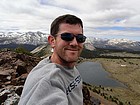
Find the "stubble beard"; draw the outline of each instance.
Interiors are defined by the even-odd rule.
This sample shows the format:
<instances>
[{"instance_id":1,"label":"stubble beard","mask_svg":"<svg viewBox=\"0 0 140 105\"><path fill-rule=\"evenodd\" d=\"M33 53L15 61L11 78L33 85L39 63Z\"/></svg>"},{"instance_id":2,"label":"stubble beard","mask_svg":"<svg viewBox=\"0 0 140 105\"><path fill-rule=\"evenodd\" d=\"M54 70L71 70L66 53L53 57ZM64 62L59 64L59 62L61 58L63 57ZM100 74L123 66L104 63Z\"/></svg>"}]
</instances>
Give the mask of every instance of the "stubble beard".
<instances>
[{"instance_id":1,"label":"stubble beard","mask_svg":"<svg viewBox=\"0 0 140 105\"><path fill-rule=\"evenodd\" d=\"M65 52L65 51L64 49L63 55L59 54L58 55L59 58L64 65L75 64L76 63L78 59L80 54L79 53L80 52L76 52L79 54L75 54L78 55L74 58L71 58L72 54L70 55L66 53L71 53L69 52ZM61 51L61 53L62 53L62 52ZM76 55L74 55L74 56L75 56Z\"/></svg>"},{"instance_id":2,"label":"stubble beard","mask_svg":"<svg viewBox=\"0 0 140 105\"><path fill-rule=\"evenodd\" d=\"M66 64L70 63L74 63L77 62L78 58L78 57L75 59L68 58L70 57L67 55L62 56L58 55L62 63Z\"/></svg>"}]
</instances>

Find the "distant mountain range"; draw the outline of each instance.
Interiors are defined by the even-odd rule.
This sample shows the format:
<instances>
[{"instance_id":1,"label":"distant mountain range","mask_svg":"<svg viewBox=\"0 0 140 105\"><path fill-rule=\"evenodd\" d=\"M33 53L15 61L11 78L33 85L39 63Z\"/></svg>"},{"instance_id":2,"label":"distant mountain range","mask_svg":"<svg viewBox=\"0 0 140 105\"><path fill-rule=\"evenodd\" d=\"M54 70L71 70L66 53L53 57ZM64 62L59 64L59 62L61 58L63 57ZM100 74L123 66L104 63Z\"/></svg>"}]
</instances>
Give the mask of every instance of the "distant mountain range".
<instances>
[{"instance_id":1,"label":"distant mountain range","mask_svg":"<svg viewBox=\"0 0 140 105\"><path fill-rule=\"evenodd\" d=\"M43 33L39 31L35 32L10 32L4 33L6 32L0 32L0 45L11 44L11 43L16 44L23 44L38 45L47 43L47 39L48 35L45 33Z\"/></svg>"},{"instance_id":2,"label":"distant mountain range","mask_svg":"<svg viewBox=\"0 0 140 105\"><path fill-rule=\"evenodd\" d=\"M87 38L86 44L90 44L90 46L94 46L96 48L106 49L111 50L127 51L140 51L140 42L138 41L134 41L126 39L105 39L97 38L89 37L91 38Z\"/></svg>"},{"instance_id":3,"label":"distant mountain range","mask_svg":"<svg viewBox=\"0 0 140 105\"><path fill-rule=\"evenodd\" d=\"M48 34L38 31L36 32L10 32L4 33L6 32L0 32L0 48L8 47L9 48L10 46L15 47L17 44L17 46L20 45L26 46L28 49L27 45L28 46L33 49L35 47L43 44L47 44L47 40ZM125 51L123 50L130 51L140 51L140 42L138 41L134 41L126 39L105 39L90 37L88 37L85 43L86 47L90 50L90 49L92 50L95 48L93 47L98 48L112 50L121 50ZM29 50L31 50L30 48Z\"/></svg>"},{"instance_id":4,"label":"distant mountain range","mask_svg":"<svg viewBox=\"0 0 140 105\"><path fill-rule=\"evenodd\" d=\"M5 48L11 48L13 49L19 47L19 46L22 47L26 48L26 49L31 51L32 50L36 48L38 46L42 44L46 44L47 43L47 39L48 35L45 33L38 31L36 32L6 32L6 33L4 32L0 32L0 49Z\"/></svg>"}]
</instances>

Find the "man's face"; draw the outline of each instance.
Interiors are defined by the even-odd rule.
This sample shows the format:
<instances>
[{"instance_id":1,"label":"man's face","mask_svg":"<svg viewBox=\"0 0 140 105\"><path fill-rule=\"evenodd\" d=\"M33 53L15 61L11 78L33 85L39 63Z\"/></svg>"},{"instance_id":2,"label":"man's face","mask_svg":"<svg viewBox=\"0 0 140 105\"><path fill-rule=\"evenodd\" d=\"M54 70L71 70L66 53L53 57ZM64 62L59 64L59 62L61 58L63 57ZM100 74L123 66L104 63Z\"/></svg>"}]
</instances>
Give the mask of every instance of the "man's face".
<instances>
[{"instance_id":1,"label":"man's face","mask_svg":"<svg viewBox=\"0 0 140 105\"><path fill-rule=\"evenodd\" d=\"M66 41L61 39L61 35L59 34L66 33L71 33L75 35L79 34L83 34L83 32L82 28L79 24L73 25L68 24L64 23L62 23L61 25L60 23L59 30L59 31L55 40L54 47L54 54L57 58L57 60L59 60L64 63L65 62L69 63L73 63L77 61L79 56L80 56L81 52L83 48L83 43L79 43L75 40L77 39L75 38L71 41Z\"/></svg>"}]
</instances>

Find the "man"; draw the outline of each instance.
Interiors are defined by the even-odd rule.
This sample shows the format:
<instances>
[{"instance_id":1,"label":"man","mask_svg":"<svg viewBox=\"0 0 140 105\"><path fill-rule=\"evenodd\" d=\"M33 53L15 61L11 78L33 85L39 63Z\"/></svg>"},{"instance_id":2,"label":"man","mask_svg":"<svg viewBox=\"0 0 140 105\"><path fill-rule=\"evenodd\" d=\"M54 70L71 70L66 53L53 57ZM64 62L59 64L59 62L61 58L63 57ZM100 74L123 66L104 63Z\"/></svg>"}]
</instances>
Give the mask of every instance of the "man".
<instances>
[{"instance_id":1,"label":"man","mask_svg":"<svg viewBox=\"0 0 140 105\"><path fill-rule=\"evenodd\" d=\"M25 83L24 87L19 103L19 105L83 105L82 84L81 76L75 66L76 63L81 52L83 48L83 43L85 42L86 38L83 34L83 24L81 20L77 17L73 15L68 14L66 15L60 16L53 21L51 25L51 29L50 31L51 35L48 36L48 41L53 49L53 52L51 56L42 60L29 74Z\"/></svg>"}]
</instances>

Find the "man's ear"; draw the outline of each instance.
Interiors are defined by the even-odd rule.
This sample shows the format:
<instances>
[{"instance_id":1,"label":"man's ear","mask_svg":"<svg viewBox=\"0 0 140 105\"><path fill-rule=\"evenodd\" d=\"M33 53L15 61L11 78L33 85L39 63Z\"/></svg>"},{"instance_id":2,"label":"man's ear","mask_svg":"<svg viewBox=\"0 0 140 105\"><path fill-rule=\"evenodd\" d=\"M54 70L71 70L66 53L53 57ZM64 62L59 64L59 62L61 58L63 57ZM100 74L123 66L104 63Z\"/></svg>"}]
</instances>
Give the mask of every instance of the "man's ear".
<instances>
[{"instance_id":1,"label":"man's ear","mask_svg":"<svg viewBox=\"0 0 140 105\"><path fill-rule=\"evenodd\" d=\"M51 35L48 36L48 41L52 48L56 47L55 46L55 37Z\"/></svg>"}]
</instances>

